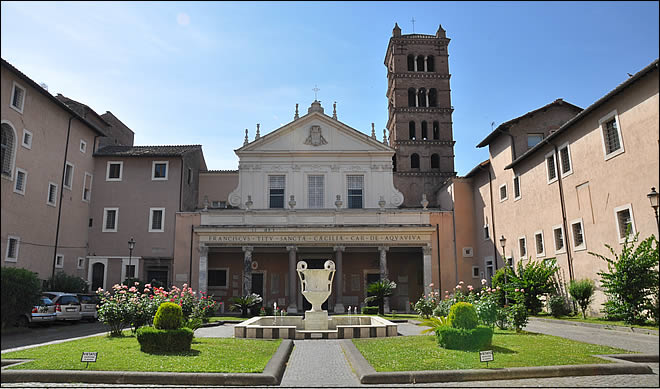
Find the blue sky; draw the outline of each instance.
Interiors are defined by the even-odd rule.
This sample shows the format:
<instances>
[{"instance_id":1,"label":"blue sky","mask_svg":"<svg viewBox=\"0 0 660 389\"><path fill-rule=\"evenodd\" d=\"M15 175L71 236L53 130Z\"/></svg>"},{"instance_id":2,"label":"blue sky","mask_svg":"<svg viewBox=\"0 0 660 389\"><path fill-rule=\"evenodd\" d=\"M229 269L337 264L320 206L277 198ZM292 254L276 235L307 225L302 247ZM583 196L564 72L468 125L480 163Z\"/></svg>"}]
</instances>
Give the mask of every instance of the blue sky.
<instances>
[{"instance_id":1,"label":"blue sky","mask_svg":"<svg viewBox=\"0 0 660 389\"><path fill-rule=\"evenodd\" d=\"M380 139L387 120L385 51L396 21L404 34L415 32L433 35L441 23L451 41L449 46L456 170L461 176L488 157L487 150L474 148L491 130L491 122L499 124L560 98L585 108L658 57L659 37L658 2L306 2L284 3L262 2L154 2L130 3L112 2L38 3L2 1L1 10L1 56L39 83L45 82L53 94L59 93L85 103L100 113L111 111L135 132L135 144L202 144L209 169L237 169L237 158L233 151L242 145L245 127L254 138L256 123L260 123L262 135L292 121L296 102L304 114L314 98L313 87L318 84L319 98L329 114L336 100L339 120L368 134L374 121Z\"/></svg>"}]
</instances>

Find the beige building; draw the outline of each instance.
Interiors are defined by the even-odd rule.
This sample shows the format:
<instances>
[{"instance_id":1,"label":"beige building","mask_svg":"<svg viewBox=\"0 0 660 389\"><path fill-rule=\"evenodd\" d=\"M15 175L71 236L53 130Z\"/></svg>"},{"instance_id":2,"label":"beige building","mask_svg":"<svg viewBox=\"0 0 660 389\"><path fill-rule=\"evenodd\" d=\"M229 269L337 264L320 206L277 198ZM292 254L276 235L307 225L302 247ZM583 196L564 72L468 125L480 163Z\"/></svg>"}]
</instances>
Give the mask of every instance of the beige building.
<instances>
[{"instance_id":1,"label":"beige building","mask_svg":"<svg viewBox=\"0 0 660 389\"><path fill-rule=\"evenodd\" d=\"M474 193L475 252L489 275L492 267L504 265L499 239L504 235L506 256L515 266L518 261L557 258L564 279L599 279L597 273L608 268L605 262L589 254L594 252L609 256L605 243L618 250L626 238L626 230L629 226L632 234L640 232L640 240L658 232L653 211L646 196L652 187L658 188L659 162L658 61L656 60L584 110L559 100L501 125L477 146L489 146L490 157L465 176L455 181L454 185L471 185ZM598 286L597 298L590 308L597 314L605 297Z\"/></svg>"}]
</instances>

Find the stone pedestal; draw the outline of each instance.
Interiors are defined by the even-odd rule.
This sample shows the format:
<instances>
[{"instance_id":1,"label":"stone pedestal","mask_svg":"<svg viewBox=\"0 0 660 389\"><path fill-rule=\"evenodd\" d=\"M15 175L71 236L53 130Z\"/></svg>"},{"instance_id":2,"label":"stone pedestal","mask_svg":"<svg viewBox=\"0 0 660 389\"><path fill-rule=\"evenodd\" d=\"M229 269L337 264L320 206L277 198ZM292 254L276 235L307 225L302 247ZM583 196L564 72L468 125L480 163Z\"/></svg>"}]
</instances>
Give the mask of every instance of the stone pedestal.
<instances>
[{"instance_id":1,"label":"stone pedestal","mask_svg":"<svg viewBox=\"0 0 660 389\"><path fill-rule=\"evenodd\" d=\"M305 313L304 326L305 330L328 330L328 315L327 311L306 311Z\"/></svg>"}]
</instances>

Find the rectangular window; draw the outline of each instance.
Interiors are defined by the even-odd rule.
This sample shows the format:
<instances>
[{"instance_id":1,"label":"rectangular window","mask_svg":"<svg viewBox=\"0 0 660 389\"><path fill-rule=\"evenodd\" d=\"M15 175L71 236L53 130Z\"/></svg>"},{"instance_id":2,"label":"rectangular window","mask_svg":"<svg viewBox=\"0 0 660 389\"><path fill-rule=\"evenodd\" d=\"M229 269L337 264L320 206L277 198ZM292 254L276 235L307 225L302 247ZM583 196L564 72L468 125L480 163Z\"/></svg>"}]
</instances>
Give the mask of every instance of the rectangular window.
<instances>
[{"instance_id":1,"label":"rectangular window","mask_svg":"<svg viewBox=\"0 0 660 389\"><path fill-rule=\"evenodd\" d=\"M208 269L208 288L226 288L228 285L228 269Z\"/></svg>"},{"instance_id":2,"label":"rectangular window","mask_svg":"<svg viewBox=\"0 0 660 389\"><path fill-rule=\"evenodd\" d=\"M557 226L553 228L553 232L555 245L555 251L556 253L565 251L565 244L564 240L563 227L559 226Z\"/></svg>"},{"instance_id":3,"label":"rectangular window","mask_svg":"<svg viewBox=\"0 0 660 389\"><path fill-rule=\"evenodd\" d=\"M5 261L10 262L17 262L20 243L20 238L15 236L8 236L7 246L5 258Z\"/></svg>"},{"instance_id":4,"label":"rectangular window","mask_svg":"<svg viewBox=\"0 0 660 389\"><path fill-rule=\"evenodd\" d=\"M23 195L25 194L26 183L27 177L27 173L24 169L16 168L14 192Z\"/></svg>"},{"instance_id":5,"label":"rectangular window","mask_svg":"<svg viewBox=\"0 0 660 389\"><path fill-rule=\"evenodd\" d=\"M571 228L573 236L573 250L575 251L582 250L586 249L586 242L585 244L583 225L581 220L577 220L579 221L575 221L571 224Z\"/></svg>"},{"instance_id":6,"label":"rectangular window","mask_svg":"<svg viewBox=\"0 0 660 389\"><path fill-rule=\"evenodd\" d=\"M542 257L540 256L545 256L544 243L543 235L542 231L540 231L535 233L536 252L537 256Z\"/></svg>"},{"instance_id":7,"label":"rectangular window","mask_svg":"<svg viewBox=\"0 0 660 389\"><path fill-rule=\"evenodd\" d=\"M627 239L633 236L636 232L634 223L633 218L631 205L629 204L623 206L615 208L615 214L618 233L619 242L623 242Z\"/></svg>"},{"instance_id":8,"label":"rectangular window","mask_svg":"<svg viewBox=\"0 0 660 389\"><path fill-rule=\"evenodd\" d=\"M29 131L25 129L23 131L22 146L28 149L31 149L32 141L32 133Z\"/></svg>"},{"instance_id":9,"label":"rectangular window","mask_svg":"<svg viewBox=\"0 0 660 389\"><path fill-rule=\"evenodd\" d=\"M484 228L484 238L485 240L489 240L490 239L489 230L489 225L487 224L485 224L483 228Z\"/></svg>"},{"instance_id":10,"label":"rectangular window","mask_svg":"<svg viewBox=\"0 0 660 389\"><path fill-rule=\"evenodd\" d=\"M187 181L188 185L191 185L193 181L193 172L192 168L189 168L187 169L188 175Z\"/></svg>"},{"instance_id":11,"label":"rectangular window","mask_svg":"<svg viewBox=\"0 0 660 389\"><path fill-rule=\"evenodd\" d=\"M132 265L125 265L125 270L126 278L135 278L135 271L136 265Z\"/></svg>"},{"instance_id":12,"label":"rectangular window","mask_svg":"<svg viewBox=\"0 0 660 389\"><path fill-rule=\"evenodd\" d=\"M514 199L517 200L521 198L520 182L520 178L519 176L515 176L513 180L514 195Z\"/></svg>"},{"instance_id":13,"label":"rectangular window","mask_svg":"<svg viewBox=\"0 0 660 389\"><path fill-rule=\"evenodd\" d=\"M620 124L617 111L613 110L598 121L601 128L601 137L603 144L603 149L605 156L605 161L619 154L624 152Z\"/></svg>"},{"instance_id":14,"label":"rectangular window","mask_svg":"<svg viewBox=\"0 0 660 389\"><path fill-rule=\"evenodd\" d=\"M324 208L324 176L320 175L309 175L308 178L308 208Z\"/></svg>"},{"instance_id":15,"label":"rectangular window","mask_svg":"<svg viewBox=\"0 0 660 389\"><path fill-rule=\"evenodd\" d=\"M348 208L358 209L359 208L363 208L363 200L364 180L364 176L360 175L347 175L348 201Z\"/></svg>"},{"instance_id":16,"label":"rectangular window","mask_svg":"<svg viewBox=\"0 0 660 389\"><path fill-rule=\"evenodd\" d=\"M84 140L80 140L80 152L85 153L86 153L87 144Z\"/></svg>"},{"instance_id":17,"label":"rectangular window","mask_svg":"<svg viewBox=\"0 0 660 389\"><path fill-rule=\"evenodd\" d=\"M107 165L106 176L106 181L121 181L123 172L123 161L108 161Z\"/></svg>"},{"instance_id":18,"label":"rectangular window","mask_svg":"<svg viewBox=\"0 0 660 389\"><path fill-rule=\"evenodd\" d=\"M82 201L88 202L91 200L91 196L92 182L93 177L90 173L86 172L85 171L83 185L82 197Z\"/></svg>"},{"instance_id":19,"label":"rectangular window","mask_svg":"<svg viewBox=\"0 0 660 389\"><path fill-rule=\"evenodd\" d=\"M25 97L25 88L21 87L21 86L14 82L13 85L12 94L10 103L10 107L23 114L24 103Z\"/></svg>"},{"instance_id":20,"label":"rectangular window","mask_svg":"<svg viewBox=\"0 0 660 389\"><path fill-rule=\"evenodd\" d=\"M508 199L507 188L506 184L504 184L499 187L500 195L500 202L504 201Z\"/></svg>"},{"instance_id":21,"label":"rectangular window","mask_svg":"<svg viewBox=\"0 0 660 389\"><path fill-rule=\"evenodd\" d=\"M167 161L154 161L152 167L152 180L167 180L168 178L168 166L169 162Z\"/></svg>"},{"instance_id":22,"label":"rectangular window","mask_svg":"<svg viewBox=\"0 0 660 389\"><path fill-rule=\"evenodd\" d=\"M472 266L472 278L479 278L480 274L480 268L477 266Z\"/></svg>"},{"instance_id":23,"label":"rectangular window","mask_svg":"<svg viewBox=\"0 0 660 389\"><path fill-rule=\"evenodd\" d=\"M52 206L56 206L57 202L57 197L58 187L55 183L49 182L47 197L47 204Z\"/></svg>"},{"instance_id":24,"label":"rectangular window","mask_svg":"<svg viewBox=\"0 0 660 389\"><path fill-rule=\"evenodd\" d=\"M117 232L118 220L118 208L104 208L103 228L101 232Z\"/></svg>"},{"instance_id":25,"label":"rectangular window","mask_svg":"<svg viewBox=\"0 0 660 389\"><path fill-rule=\"evenodd\" d=\"M226 201L212 201L212 203L211 207L214 208L227 208Z\"/></svg>"},{"instance_id":26,"label":"rectangular window","mask_svg":"<svg viewBox=\"0 0 660 389\"><path fill-rule=\"evenodd\" d=\"M66 164L64 176L64 188L67 189L71 190L72 188L74 169L74 165L70 163L67 160Z\"/></svg>"},{"instance_id":27,"label":"rectangular window","mask_svg":"<svg viewBox=\"0 0 660 389\"><path fill-rule=\"evenodd\" d=\"M149 232L164 232L164 216L165 208L150 208Z\"/></svg>"},{"instance_id":28,"label":"rectangular window","mask_svg":"<svg viewBox=\"0 0 660 389\"><path fill-rule=\"evenodd\" d=\"M530 149L539 143L543 140L543 134L535 134L531 133L527 135L527 145L528 149Z\"/></svg>"},{"instance_id":29,"label":"rectangular window","mask_svg":"<svg viewBox=\"0 0 660 389\"><path fill-rule=\"evenodd\" d=\"M550 153L546 155L546 162L547 180L548 184L549 184L557 180L557 173L555 159L555 155L554 153Z\"/></svg>"},{"instance_id":30,"label":"rectangular window","mask_svg":"<svg viewBox=\"0 0 660 389\"><path fill-rule=\"evenodd\" d=\"M520 237L519 240L519 257L521 258L525 258L527 257L526 238L524 237Z\"/></svg>"},{"instance_id":31,"label":"rectangular window","mask_svg":"<svg viewBox=\"0 0 660 389\"><path fill-rule=\"evenodd\" d=\"M57 254L55 260L55 267L58 268L63 268L63 264L64 256L61 254Z\"/></svg>"},{"instance_id":32,"label":"rectangular window","mask_svg":"<svg viewBox=\"0 0 660 389\"><path fill-rule=\"evenodd\" d=\"M562 177L566 176L572 173L572 166L569 147L568 143L567 143L559 148L559 158L561 166Z\"/></svg>"},{"instance_id":33,"label":"rectangular window","mask_svg":"<svg viewBox=\"0 0 660 389\"><path fill-rule=\"evenodd\" d=\"M284 208L285 181L285 175L269 175L269 208Z\"/></svg>"},{"instance_id":34,"label":"rectangular window","mask_svg":"<svg viewBox=\"0 0 660 389\"><path fill-rule=\"evenodd\" d=\"M93 218L89 218L88 225L88 227L91 227L89 228L93 227Z\"/></svg>"},{"instance_id":35,"label":"rectangular window","mask_svg":"<svg viewBox=\"0 0 660 389\"><path fill-rule=\"evenodd\" d=\"M84 262L85 258L83 257L78 257L77 260L77 268L79 269L83 269L84 267Z\"/></svg>"}]
</instances>

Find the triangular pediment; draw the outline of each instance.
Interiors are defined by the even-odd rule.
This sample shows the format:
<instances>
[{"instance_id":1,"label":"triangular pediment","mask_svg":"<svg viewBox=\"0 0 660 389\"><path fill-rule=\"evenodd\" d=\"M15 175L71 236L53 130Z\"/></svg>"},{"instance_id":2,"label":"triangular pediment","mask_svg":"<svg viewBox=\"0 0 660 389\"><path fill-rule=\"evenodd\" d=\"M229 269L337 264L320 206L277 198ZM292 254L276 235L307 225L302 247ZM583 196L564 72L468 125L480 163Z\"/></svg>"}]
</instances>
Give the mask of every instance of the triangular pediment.
<instances>
[{"instance_id":1,"label":"triangular pediment","mask_svg":"<svg viewBox=\"0 0 660 389\"><path fill-rule=\"evenodd\" d=\"M393 152L394 150L380 141L320 112L312 112L269 133L236 150L236 154L271 153L284 152L288 153L297 152L307 153L312 152L325 153L348 152Z\"/></svg>"}]
</instances>

